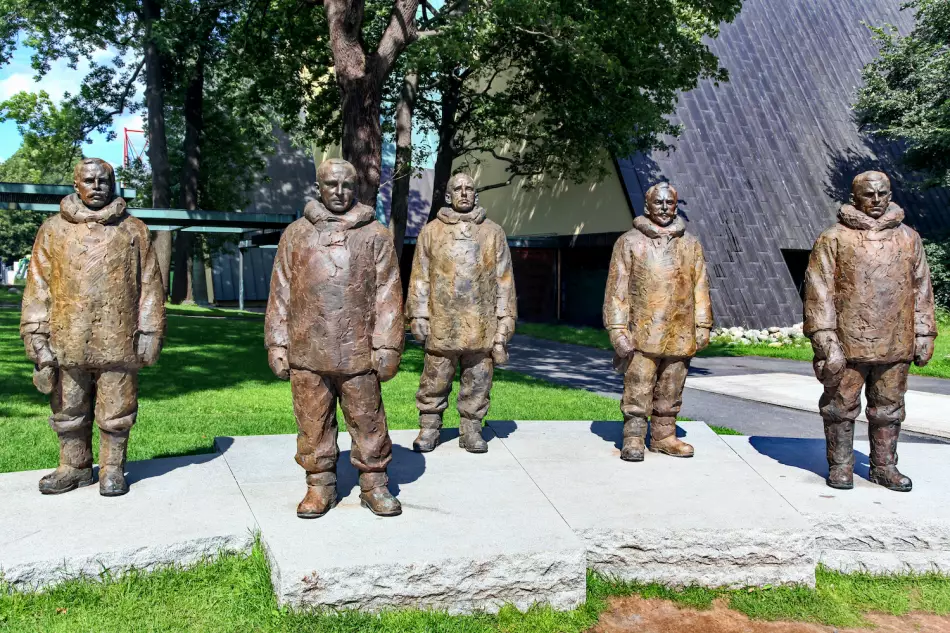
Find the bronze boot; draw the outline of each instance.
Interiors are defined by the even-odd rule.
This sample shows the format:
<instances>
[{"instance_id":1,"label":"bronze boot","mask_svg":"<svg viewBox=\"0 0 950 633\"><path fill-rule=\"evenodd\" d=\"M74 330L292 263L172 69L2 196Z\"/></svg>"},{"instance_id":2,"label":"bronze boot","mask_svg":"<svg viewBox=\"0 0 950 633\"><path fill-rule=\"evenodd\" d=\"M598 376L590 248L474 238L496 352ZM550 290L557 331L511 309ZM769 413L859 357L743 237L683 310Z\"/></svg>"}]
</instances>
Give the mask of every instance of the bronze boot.
<instances>
[{"instance_id":1,"label":"bronze boot","mask_svg":"<svg viewBox=\"0 0 950 633\"><path fill-rule=\"evenodd\" d=\"M369 509L378 516L388 517L400 515L402 511L400 502L388 491L388 475L384 472L381 473L361 473L359 478L361 506Z\"/></svg>"},{"instance_id":2,"label":"bronze boot","mask_svg":"<svg viewBox=\"0 0 950 633\"><path fill-rule=\"evenodd\" d=\"M486 453L488 449L487 443L483 438L481 434L482 424L480 420L474 420L463 418L460 421L460 434L459 443L462 448L471 453Z\"/></svg>"},{"instance_id":3,"label":"bronze boot","mask_svg":"<svg viewBox=\"0 0 950 633\"><path fill-rule=\"evenodd\" d=\"M108 497L120 496L127 493L129 489L125 476L125 469L129 431L113 433L104 431L100 429L99 482L100 495Z\"/></svg>"},{"instance_id":4,"label":"bronze boot","mask_svg":"<svg viewBox=\"0 0 950 633\"><path fill-rule=\"evenodd\" d=\"M897 467L898 460L897 451L897 444L900 431L900 423L877 424L873 423L869 425L870 447L870 471L869 480L890 490L902 492L908 492L912 490L912 480L898 471Z\"/></svg>"},{"instance_id":5,"label":"bronze boot","mask_svg":"<svg viewBox=\"0 0 950 633\"><path fill-rule=\"evenodd\" d=\"M336 505L337 499L337 477L335 472L327 472L323 473L307 473L306 480L308 488L304 498L297 507L297 517L304 519L315 519L323 516Z\"/></svg>"},{"instance_id":6,"label":"bronze boot","mask_svg":"<svg viewBox=\"0 0 950 633\"><path fill-rule=\"evenodd\" d=\"M439 443L440 437L440 430L442 426L442 418L440 414L430 414L420 414L419 422L420 428L419 434L413 442L413 451L421 453L427 453L433 451Z\"/></svg>"},{"instance_id":7,"label":"bronze boot","mask_svg":"<svg viewBox=\"0 0 950 633\"><path fill-rule=\"evenodd\" d=\"M92 455L91 440L92 432L91 427L67 432L59 433L60 451L59 465L53 472L42 477L39 483L39 491L45 495L60 494L93 484Z\"/></svg>"},{"instance_id":8,"label":"bronze boot","mask_svg":"<svg viewBox=\"0 0 950 633\"><path fill-rule=\"evenodd\" d=\"M636 462L641 462L644 460L645 446L645 440L647 429L647 421L643 418L631 418L624 421L623 432L623 441L621 453L621 459L625 461Z\"/></svg>"},{"instance_id":9,"label":"bronze boot","mask_svg":"<svg viewBox=\"0 0 950 633\"><path fill-rule=\"evenodd\" d=\"M657 452L676 457L691 458L694 454L694 449L690 444L683 442L676 437L676 422L675 417L660 417L654 415L651 419L651 440L649 450L653 452Z\"/></svg>"},{"instance_id":10,"label":"bronze boot","mask_svg":"<svg viewBox=\"0 0 950 633\"><path fill-rule=\"evenodd\" d=\"M824 423L826 442L826 454L829 467L829 473L826 479L827 486L835 489L848 490L853 488L853 478L854 462L853 443L854 421L835 421L826 419Z\"/></svg>"}]
</instances>

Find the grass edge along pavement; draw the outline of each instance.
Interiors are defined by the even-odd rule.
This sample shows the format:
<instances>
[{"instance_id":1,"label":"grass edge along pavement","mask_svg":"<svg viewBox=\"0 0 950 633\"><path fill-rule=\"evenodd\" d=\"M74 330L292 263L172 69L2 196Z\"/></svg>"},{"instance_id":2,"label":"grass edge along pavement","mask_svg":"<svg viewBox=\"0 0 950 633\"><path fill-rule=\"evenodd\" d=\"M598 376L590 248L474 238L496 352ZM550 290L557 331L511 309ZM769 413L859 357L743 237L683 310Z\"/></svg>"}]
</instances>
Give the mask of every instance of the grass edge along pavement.
<instances>
[{"instance_id":1,"label":"grass edge along pavement","mask_svg":"<svg viewBox=\"0 0 950 633\"><path fill-rule=\"evenodd\" d=\"M272 588L267 560L259 539L250 554L224 554L185 569L170 567L148 573L137 571L115 577L104 571L99 578L69 581L41 593L20 593L0 583L0 629L14 633L90 631L132 633L155 630L198 633L257 632L407 633L411 631L436 631L447 633L578 633L594 626L612 598L636 595L649 599L669 600L682 607L708 609L716 601L724 601L730 608L759 620L787 620L843 627L866 626L863 614L873 612L900 615L915 611L944 615L950 614L950 577L935 574L879 576L864 574L842 574L817 567L817 587L772 587L724 590L696 587L676 588L618 581L588 572L586 602L573 611L559 611L540 605L523 612L509 605L498 613L452 616L440 611L394 610L374 614L352 611L301 610L278 607Z\"/></svg>"},{"instance_id":2,"label":"grass edge along pavement","mask_svg":"<svg viewBox=\"0 0 950 633\"><path fill-rule=\"evenodd\" d=\"M606 350L613 350L606 330L592 327L518 322L516 330L518 334L534 338ZM728 357L759 356L804 361L811 361L814 356L810 345L802 346L771 347L767 344L753 345L729 344L712 341L708 347L699 353L697 357ZM940 378L950 378L950 313L944 310L938 310L937 316L938 332L933 359L925 368L911 364L910 374Z\"/></svg>"}]
</instances>

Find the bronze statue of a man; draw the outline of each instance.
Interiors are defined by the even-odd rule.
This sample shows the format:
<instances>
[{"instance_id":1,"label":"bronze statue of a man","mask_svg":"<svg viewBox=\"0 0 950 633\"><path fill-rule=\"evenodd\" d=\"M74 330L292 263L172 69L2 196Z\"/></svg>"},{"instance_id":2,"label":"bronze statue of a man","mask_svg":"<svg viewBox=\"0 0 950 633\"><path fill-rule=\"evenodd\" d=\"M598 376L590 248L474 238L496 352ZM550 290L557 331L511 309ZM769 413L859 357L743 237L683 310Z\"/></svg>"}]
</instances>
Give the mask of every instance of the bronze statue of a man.
<instances>
[{"instance_id":1,"label":"bronze statue of a man","mask_svg":"<svg viewBox=\"0 0 950 633\"><path fill-rule=\"evenodd\" d=\"M613 249L603 310L604 323L616 352L615 365L625 378L621 408L624 418L622 460L638 462L643 460L648 416L651 432L650 451L680 457L693 457L693 447L677 439L675 421L682 404L682 395L691 357L708 345L713 320L703 250L698 240L685 232L685 221L677 215L677 191L666 182L650 187L646 195L645 215L636 217L633 228L620 238Z\"/></svg>"},{"instance_id":2,"label":"bronze statue of a man","mask_svg":"<svg viewBox=\"0 0 950 633\"><path fill-rule=\"evenodd\" d=\"M43 223L35 240L23 298L20 331L29 357L35 364L34 382L42 392L52 395L50 425L59 436L61 461L55 471L39 480L40 493L59 494L93 483L92 429L93 416L100 429L99 488L103 496L120 496L129 491L124 472L129 434L137 415L138 370L156 362L160 352L165 328L164 289L146 225L127 213L125 200L115 196L115 176L112 166L98 158L85 158L74 168L74 193L61 200L60 212Z\"/></svg>"},{"instance_id":3,"label":"bronze statue of a man","mask_svg":"<svg viewBox=\"0 0 950 633\"><path fill-rule=\"evenodd\" d=\"M861 407L861 387L866 385L870 447L870 480L893 491L911 491L913 482L897 470L897 441L905 415L904 399L910 362L924 367L934 354L935 324L934 303L929 269L919 234L903 223L904 211L891 201L891 183L884 173L871 171L858 175L852 183L852 203L841 206L837 224L823 232L814 245L806 274L806 293L804 307L804 332L811 340L815 355L815 374L825 387L819 405L824 423L829 471L826 485L840 490L853 488L853 425Z\"/></svg>"},{"instance_id":4,"label":"bronze statue of a man","mask_svg":"<svg viewBox=\"0 0 950 633\"><path fill-rule=\"evenodd\" d=\"M340 159L330 159L321 164L317 172L321 198L307 203L303 217L289 225L280 240L273 268L265 325L265 337L270 367L279 378L290 381L298 433L296 461L306 470L307 493L297 508L297 516L309 519L323 516L337 503L336 464L338 458L336 405L339 400L353 442L350 459L359 472L361 504L382 517L401 514L401 503L388 491L387 467L393 456L381 394L381 383L392 379L398 370L405 337L399 269L390 233L376 221L373 209L356 201L357 174L352 164Z\"/></svg>"},{"instance_id":5,"label":"bronze statue of a man","mask_svg":"<svg viewBox=\"0 0 950 633\"><path fill-rule=\"evenodd\" d=\"M461 365L461 385L457 403L460 416L460 445L471 453L485 453L488 447L481 434L482 422L489 408L494 365L507 363L507 345L514 332L516 317L516 298L510 253L505 233L499 225L487 219L485 210L478 206L474 180L466 174L457 174L450 179L446 202L436 219L425 226L418 237L411 274L406 310L413 336L425 347L425 362L416 401L420 416L420 433L412 445L417 452L430 452L437 446L442 422L457 365Z\"/></svg>"}]
</instances>

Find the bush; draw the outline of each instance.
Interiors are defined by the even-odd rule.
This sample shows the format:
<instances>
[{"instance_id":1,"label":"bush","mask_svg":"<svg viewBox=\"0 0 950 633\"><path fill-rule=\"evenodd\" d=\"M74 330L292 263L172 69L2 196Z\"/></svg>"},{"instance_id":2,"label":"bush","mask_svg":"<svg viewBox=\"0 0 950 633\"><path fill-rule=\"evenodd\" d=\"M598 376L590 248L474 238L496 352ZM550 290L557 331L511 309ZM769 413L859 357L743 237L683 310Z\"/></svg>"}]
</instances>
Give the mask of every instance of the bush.
<instances>
[{"instance_id":1,"label":"bush","mask_svg":"<svg viewBox=\"0 0 950 633\"><path fill-rule=\"evenodd\" d=\"M924 240L924 248L930 268L932 283L936 304L945 310L950 309L950 234L944 234L933 238Z\"/></svg>"}]
</instances>

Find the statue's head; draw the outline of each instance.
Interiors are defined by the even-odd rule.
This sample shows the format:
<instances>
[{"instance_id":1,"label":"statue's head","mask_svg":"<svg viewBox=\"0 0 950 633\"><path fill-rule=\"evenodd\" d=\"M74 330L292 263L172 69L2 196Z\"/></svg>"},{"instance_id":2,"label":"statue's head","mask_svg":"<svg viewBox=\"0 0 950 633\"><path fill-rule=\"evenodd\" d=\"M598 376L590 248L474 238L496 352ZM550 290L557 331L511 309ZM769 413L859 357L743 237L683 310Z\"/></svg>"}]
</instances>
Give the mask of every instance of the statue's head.
<instances>
[{"instance_id":1,"label":"statue's head","mask_svg":"<svg viewBox=\"0 0 950 633\"><path fill-rule=\"evenodd\" d=\"M98 158L84 158L75 165L74 172L74 188L85 206L92 209L101 209L113 200L115 187L115 174L111 165L105 161Z\"/></svg>"},{"instance_id":2,"label":"statue's head","mask_svg":"<svg viewBox=\"0 0 950 633\"><path fill-rule=\"evenodd\" d=\"M881 217L886 212L892 197L891 184L887 175L882 172L874 171L867 171L854 178L852 185L852 201L854 206L867 215L876 219Z\"/></svg>"},{"instance_id":3,"label":"statue's head","mask_svg":"<svg viewBox=\"0 0 950 633\"><path fill-rule=\"evenodd\" d=\"M356 203L357 174L353 165L347 161L337 158L324 160L317 170L317 176L321 200L324 206L334 214L343 214L350 210Z\"/></svg>"},{"instance_id":4,"label":"statue's head","mask_svg":"<svg viewBox=\"0 0 950 633\"><path fill-rule=\"evenodd\" d=\"M653 186L647 191L646 196L645 214L648 219L660 226L667 226L675 220L677 213L678 195L676 189L672 187L669 183L662 182Z\"/></svg>"},{"instance_id":5,"label":"statue's head","mask_svg":"<svg viewBox=\"0 0 950 633\"><path fill-rule=\"evenodd\" d=\"M473 178L467 174L463 173L458 173L450 178L446 193L446 203L450 205L456 212L463 213L467 213L474 209L478 201L478 196Z\"/></svg>"}]
</instances>

